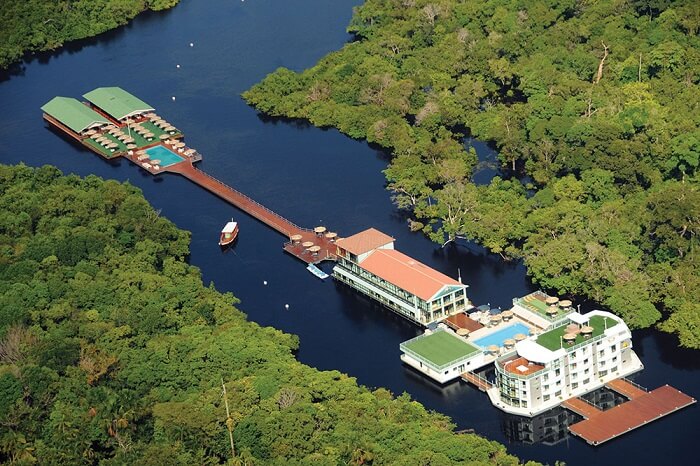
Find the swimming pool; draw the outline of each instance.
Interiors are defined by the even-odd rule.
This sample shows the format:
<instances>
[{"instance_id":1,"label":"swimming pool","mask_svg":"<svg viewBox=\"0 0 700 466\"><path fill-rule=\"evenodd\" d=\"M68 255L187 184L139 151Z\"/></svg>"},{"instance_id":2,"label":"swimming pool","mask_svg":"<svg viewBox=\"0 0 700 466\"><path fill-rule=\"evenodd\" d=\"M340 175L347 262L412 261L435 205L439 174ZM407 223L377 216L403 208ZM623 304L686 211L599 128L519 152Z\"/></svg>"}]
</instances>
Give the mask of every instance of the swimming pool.
<instances>
[{"instance_id":1,"label":"swimming pool","mask_svg":"<svg viewBox=\"0 0 700 466\"><path fill-rule=\"evenodd\" d=\"M491 345L503 346L503 342L507 339L513 338L513 336L519 333L526 335L530 334L528 327L519 322L503 328L487 336L473 342L480 347L485 348Z\"/></svg>"},{"instance_id":2,"label":"swimming pool","mask_svg":"<svg viewBox=\"0 0 700 466\"><path fill-rule=\"evenodd\" d=\"M182 161L183 158L163 146L159 145L146 149L146 152L151 160L160 160L160 167L166 167Z\"/></svg>"}]
</instances>

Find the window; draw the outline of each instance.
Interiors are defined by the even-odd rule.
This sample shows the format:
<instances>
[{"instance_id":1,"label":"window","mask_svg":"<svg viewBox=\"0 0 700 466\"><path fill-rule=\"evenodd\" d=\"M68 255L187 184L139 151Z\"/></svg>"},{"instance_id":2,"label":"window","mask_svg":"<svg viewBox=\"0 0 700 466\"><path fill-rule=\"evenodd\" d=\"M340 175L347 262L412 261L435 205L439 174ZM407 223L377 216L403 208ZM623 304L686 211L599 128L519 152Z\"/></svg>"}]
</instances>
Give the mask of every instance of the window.
<instances>
[{"instance_id":1,"label":"window","mask_svg":"<svg viewBox=\"0 0 700 466\"><path fill-rule=\"evenodd\" d=\"M607 375L608 371L606 370L601 370L599 373L600 377L603 377Z\"/></svg>"},{"instance_id":2,"label":"window","mask_svg":"<svg viewBox=\"0 0 700 466\"><path fill-rule=\"evenodd\" d=\"M559 376L561 371L560 369L556 369L555 372L555 376Z\"/></svg>"},{"instance_id":3,"label":"window","mask_svg":"<svg viewBox=\"0 0 700 466\"><path fill-rule=\"evenodd\" d=\"M556 392L555 395L556 396L561 396L561 390L560 390Z\"/></svg>"},{"instance_id":4,"label":"window","mask_svg":"<svg viewBox=\"0 0 700 466\"><path fill-rule=\"evenodd\" d=\"M570 356L572 357L570 358L575 358L576 356L576 351L572 351L574 352L571 352Z\"/></svg>"},{"instance_id":5,"label":"window","mask_svg":"<svg viewBox=\"0 0 700 466\"><path fill-rule=\"evenodd\" d=\"M584 374L588 374L590 370L591 369L587 368L584 370Z\"/></svg>"},{"instance_id":6,"label":"window","mask_svg":"<svg viewBox=\"0 0 700 466\"><path fill-rule=\"evenodd\" d=\"M560 386L561 384L561 380L557 380L556 382L556 386Z\"/></svg>"},{"instance_id":7,"label":"window","mask_svg":"<svg viewBox=\"0 0 700 466\"><path fill-rule=\"evenodd\" d=\"M599 353L599 357L603 357L604 355L604 350L600 350Z\"/></svg>"},{"instance_id":8,"label":"window","mask_svg":"<svg viewBox=\"0 0 700 466\"><path fill-rule=\"evenodd\" d=\"M549 385L544 385L543 388L543 390L547 391L548 389L549 391Z\"/></svg>"},{"instance_id":9,"label":"window","mask_svg":"<svg viewBox=\"0 0 700 466\"><path fill-rule=\"evenodd\" d=\"M614 363L617 361L617 356L613 357L611 361Z\"/></svg>"},{"instance_id":10,"label":"window","mask_svg":"<svg viewBox=\"0 0 700 466\"><path fill-rule=\"evenodd\" d=\"M590 381L590 379L588 378L584 380L583 383L584 384L588 384Z\"/></svg>"},{"instance_id":11,"label":"window","mask_svg":"<svg viewBox=\"0 0 700 466\"><path fill-rule=\"evenodd\" d=\"M549 377L549 374L544 374L543 379L543 381L547 381Z\"/></svg>"},{"instance_id":12,"label":"window","mask_svg":"<svg viewBox=\"0 0 700 466\"><path fill-rule=\"evenodd\" d=\"M587 358L585 359L584 359L583 363L584 365L589 363L589 359Z\"/></svg>"},{"instance_id":13,"label":"window","mask_svg":"<svg viewBox=\"0 0 700 466\"><path fill-rule=\"evenodd\" d=\"M575 362L571 364L571 368L574 369L578 368L577 367L577 362L576 364Z\"/></svg>"},{"instance_id":14,"label":"window","mask_svg":"<svg viewBox=\"0 0 700 466\"><path fill-rule=\"evenodd\" d=\"M550 399L550 395L549 394L545 394L543 397L543 401L548 401Z\"/></svg>"},{"instance_id":15,"label":"window","mask_svg":"<svg viewBox=\"0 0 700 466\"><path fill-rule=\"evenodd\" d=\"M575 382L571 384L572 389L574 389L578 388L578 384L579 386L578 382Z\"/></svg>"},{"instance_id":16,"label":"window","mask_svg":"<svg viewBox=\"0 0 700 466\"><path fill-rule=\"evenodd\" d=\"M600 366L604 366L606 362L607 361L604 360L600 361Z\"/></svg>"},{"instance_id":17,"label":"window","mask_svg":"<svg viewBox=\"0 0 700 466\"><path fill-rule=\"evenodd\" d=\"M614 351L612 352L616 351L616 345L612 345L610 349L612 350L610 351Z\"/></svg>"}]
</instances>

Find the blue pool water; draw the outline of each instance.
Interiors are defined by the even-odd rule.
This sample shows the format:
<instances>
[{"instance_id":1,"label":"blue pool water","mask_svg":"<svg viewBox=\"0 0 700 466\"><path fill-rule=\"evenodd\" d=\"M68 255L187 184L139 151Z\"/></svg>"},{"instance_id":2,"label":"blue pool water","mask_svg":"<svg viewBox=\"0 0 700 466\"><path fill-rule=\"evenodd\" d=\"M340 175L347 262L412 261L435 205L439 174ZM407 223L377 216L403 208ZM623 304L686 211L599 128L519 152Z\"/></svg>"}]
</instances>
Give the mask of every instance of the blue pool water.
<instances>
[{"instance_id":1,"label":"blue pool water","mask_svg":"<svg viewBox=\"0 0 700 466\"><path fill-rule=\"evenodd\" d=\"M151 160L160 160L160 166L165 167L182 161L184 159L170 150L162 146L159 145L146 149L146 152Z\"/></svg>"},{"instance_id":2,"label":"blue pool water","mask_svg":"<svg viewBox=\"0 0 700 466\"><path fill-rule=\"evenodd\" d=\"M475 341L474 343L480 347L485 348L491 345L503 346L503 342L507 339L511 338L518 333L522 333L529 336L529 330L527 326L521 323L516 323L501 329L492 334Z\"/></svg>"}]
</instances>

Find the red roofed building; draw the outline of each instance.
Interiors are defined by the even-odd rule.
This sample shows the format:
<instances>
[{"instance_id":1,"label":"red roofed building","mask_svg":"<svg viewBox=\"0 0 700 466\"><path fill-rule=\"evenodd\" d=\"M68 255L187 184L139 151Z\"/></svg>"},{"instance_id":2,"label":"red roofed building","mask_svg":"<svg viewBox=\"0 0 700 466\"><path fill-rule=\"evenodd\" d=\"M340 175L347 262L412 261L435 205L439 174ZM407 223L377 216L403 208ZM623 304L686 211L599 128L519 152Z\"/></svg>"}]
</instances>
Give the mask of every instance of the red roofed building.
<instances>
[{"instance_id":1,"label":"red roofed building","mask_svg":"<svg viewBox=\"0 0 700 466\"><path fill-rule=\"evenodd\" d=\"M393 238L375 229L371 228L355 235L337 241L339 263L334 267L333 274L335 278L376 300L408 319L420 324L426 325L467 309L471 307L466 295L466 285L461 283L394 249Z\"/></svg>"}]
</instances>

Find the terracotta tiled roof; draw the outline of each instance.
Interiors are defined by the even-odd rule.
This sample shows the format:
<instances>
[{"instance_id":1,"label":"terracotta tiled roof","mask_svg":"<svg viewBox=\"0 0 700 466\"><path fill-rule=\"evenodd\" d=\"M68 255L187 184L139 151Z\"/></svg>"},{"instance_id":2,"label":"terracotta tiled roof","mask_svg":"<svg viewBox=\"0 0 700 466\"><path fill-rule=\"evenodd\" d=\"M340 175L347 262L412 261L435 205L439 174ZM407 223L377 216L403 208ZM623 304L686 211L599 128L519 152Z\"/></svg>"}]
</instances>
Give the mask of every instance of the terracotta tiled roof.
<instances>
[{"instance_id":1,"label":"terracotta tiled roof","mask_svg":"<svg viewBox=\"0 0 700 466\"><path fill-rule=\"evenodd\" d=\"M459 282L398 251L389 249L377 249L368 256L360 265L364 269L405 290L427 301L431 298L446 285L461 285Z\"/></svg>"},{"instance_id":2,"label":"terracotta tiled roof","mask_svg":"<svg viewBox=\"0 0 700 466\"><path fill-rule=\"evenodd\" d=\"M346 250L353 254L358 255L363 254L385 245L394 241L395 239L373 228L368 229L363 231L349 237L340 239L336 241L337 246Z\"/></svg>"}]
</instances>

